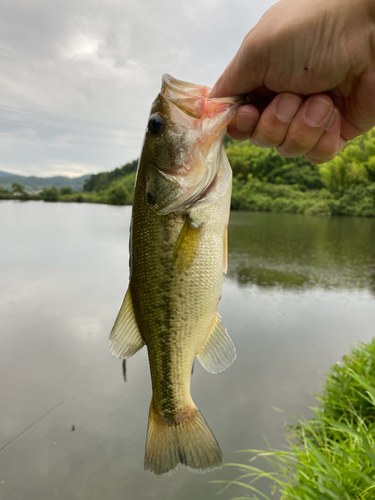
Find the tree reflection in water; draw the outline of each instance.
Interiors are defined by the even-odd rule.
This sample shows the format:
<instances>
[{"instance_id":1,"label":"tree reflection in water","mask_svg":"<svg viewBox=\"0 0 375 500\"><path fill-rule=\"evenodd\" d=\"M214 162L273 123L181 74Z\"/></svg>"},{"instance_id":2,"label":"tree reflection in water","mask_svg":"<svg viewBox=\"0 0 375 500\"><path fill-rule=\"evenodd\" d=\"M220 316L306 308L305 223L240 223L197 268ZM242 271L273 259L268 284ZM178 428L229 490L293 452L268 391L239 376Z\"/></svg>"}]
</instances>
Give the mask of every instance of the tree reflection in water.
<instances>
[{"instance_id":1,"label":"tree reflection in water","mask_svg":"<svg viewBox=\"0 0 375 500\"><path fill-rule=\"evenodd\" d=\"M231 212L229 239L229 263L228 278L234 278L241 285L253 284L262 287L277 287L285 289L303 289L317 287L328 289L366 289L375 295L375 219L340 217L323 218L289 214L242 212Z\"/></svg>"}]
</instances>

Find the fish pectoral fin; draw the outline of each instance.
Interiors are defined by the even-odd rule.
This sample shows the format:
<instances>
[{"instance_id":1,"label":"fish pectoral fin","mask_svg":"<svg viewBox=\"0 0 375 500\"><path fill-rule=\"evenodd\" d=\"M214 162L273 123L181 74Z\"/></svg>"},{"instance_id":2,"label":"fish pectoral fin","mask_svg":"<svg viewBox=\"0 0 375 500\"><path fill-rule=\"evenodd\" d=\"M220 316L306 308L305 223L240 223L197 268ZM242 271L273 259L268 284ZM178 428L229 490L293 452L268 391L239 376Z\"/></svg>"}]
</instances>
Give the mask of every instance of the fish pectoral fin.
<instances>
[{"instance_id":1,"label":"fish pectoral fin","mask_svg":"<svg viewBox=\"0 0 375 500\"><path fill-rule=\"evenodd\" d=\"M134 312L130 290L128 288L124 300L113 327L109 339L109 345L111 353L118 358L125 359L130 357L143 347L145 343L138 328Z\"/></svg>"},{"instance_id":2,"label":"fish pectoral fin","mask_svg":"<svg viewBox=\"0 0 375 500\"><path fill-rule=\"evenodd\" d=\"M194 260L200 240L203 227L203 224L197 224L188 216L177 239L173 252L173 261L177 263L177 267L178 273L181 273L189 268L192 264Z\"/></svg>"},{"instance_id":3,"label":"fish pectoral fin","mask_svg":"<svg viewBox=\"0 0 375 500\"><path fill-rule=\"evenodd\" d=\"M201 350L197 355L199 361L204 368L209 372L214 374L223 371L231 365L236 358L236 350L232 340L228 334L225 326L221 320L220 316L217 312L217 314L206 340Z\"/></svg>"}]
</instances>

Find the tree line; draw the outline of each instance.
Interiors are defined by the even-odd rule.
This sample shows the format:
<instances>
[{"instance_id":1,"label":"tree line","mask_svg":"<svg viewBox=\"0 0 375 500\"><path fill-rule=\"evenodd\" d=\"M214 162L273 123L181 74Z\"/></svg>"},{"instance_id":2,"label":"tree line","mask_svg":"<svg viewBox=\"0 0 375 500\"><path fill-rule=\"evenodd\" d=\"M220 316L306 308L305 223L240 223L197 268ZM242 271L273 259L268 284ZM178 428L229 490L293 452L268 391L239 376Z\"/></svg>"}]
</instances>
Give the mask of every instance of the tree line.
<instances>
[{"instance_id":1,"label":"tree line","mask_svg":"<svg viewBox=\"0 0 375 500\"><path fill-rule=\"evenodd\" d=\"M259 148L248 141L242 142L234 141L227 136L225 140L225 148L233 173L232 210L243 210L287 212L303 213L314 215L346 215L375 216L375 129L351 141L336 158L322 165L311 164L304 157L292 158L285 158L279 155L276 150ZM78 192L68 192L68 188L44 188L38 197L47 201L69 201L103 203L119 205L132 204L138 159L113 170L93 175L85 181L83 190ZM18 196L28 197L26 193L18 191ZM0 190L0 198L7 197L5 192Z\"/></svg>"}]
</instances>

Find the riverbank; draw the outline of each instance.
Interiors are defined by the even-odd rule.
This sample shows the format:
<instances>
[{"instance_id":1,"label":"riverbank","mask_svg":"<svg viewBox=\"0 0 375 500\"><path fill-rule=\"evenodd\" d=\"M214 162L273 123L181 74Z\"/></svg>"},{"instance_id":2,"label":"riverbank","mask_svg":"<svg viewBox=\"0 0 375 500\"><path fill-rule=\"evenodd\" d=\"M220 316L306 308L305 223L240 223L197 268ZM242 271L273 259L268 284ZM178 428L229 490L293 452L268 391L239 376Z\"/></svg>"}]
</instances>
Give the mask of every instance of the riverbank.
<instances>
[{"instance_id":1,"label":"riverbank","mask_svg":"<svg viewBox=\"0 0 375 500\"><path fill-rule=\"evenodd\" d=\"M233 210L265 212L292 213L322 216L344 215L349 216L375 217L375 183L366 186L358 185L347 189L343 192L333 193L324 188L317 190L304 190L295 185L265 183L255 179L251 179L246 182L233 178L233 186L231 208ZM0 192L0 200L42 200L48 202L85 203L96 203L114 205L132 205L133 195L131 190L119 181L109 189L97 191L81 191L63 194L55 188L49 188L38 194L17 194Z\"/></svg>"},{"instance_id":2,"label":"riverbank","mask_svg":"<svg viewBox=\"0 0 375 500\"><path fill-rule=\"evenodd\" d=\"M372 500L375 496L375 339L367 344L360 343L338 363L333 365L326 377L322 393L317 399L319 406L313 409L313 416L309 421L299 420L287 430L287 449L242 450L252 454L250 461L266 460L274 472L266 472L257 466L245 464L226 464L241 470L244 474L237 481L219 481L227 485L234 484L242 486L249 492L261 494L262 498L272 499L256 489L254 482L262 477L268 479L274 494L278 491L282 499L309 500L351 500L355 499ZM254 500L260 497L252 496Z\"/></svg>"},{"instance_id":3,"label":"riverbank","mask_svg":"<svg viewBox=\"0 0 375 500\"><path fill-rule=\"evenodd\" d=\"M342 192L333 193L325 188L318 190L302 190L299 186L265 183L255 179L244 182L234 179L232 195L232 209L237 210L288 213L294 213L323 216L342 215L371 217L375 217L375 183L365 186L359 185L351 187Z\"/></svg>"},{"instance_id":4,"label":"riverbank","mask_svg":"<svg viewBox=\"0 0 375 500\"><path fill-rule=\"evenodd\" d=\"M304 157L292 158L284 158L274 149L265 149L257 147L251 143L234 141L227 137L225 141L226 152L233 172L232 210L291 213L322 216L341 215L375 217L375 131L373 130L349 143L336 158L320 166L309 163ZM50 202L60 201L64 202L95 203L115 205L130 205L133 201L137 159L114 170L93 175L85 181L83 190L74 192L71 187L66 186L59 189L55 187L45 188L38 194L28 194L21 184L13 184L13 193L0 188L0 199L40 199Z\"/></svg>"}]
</instances>

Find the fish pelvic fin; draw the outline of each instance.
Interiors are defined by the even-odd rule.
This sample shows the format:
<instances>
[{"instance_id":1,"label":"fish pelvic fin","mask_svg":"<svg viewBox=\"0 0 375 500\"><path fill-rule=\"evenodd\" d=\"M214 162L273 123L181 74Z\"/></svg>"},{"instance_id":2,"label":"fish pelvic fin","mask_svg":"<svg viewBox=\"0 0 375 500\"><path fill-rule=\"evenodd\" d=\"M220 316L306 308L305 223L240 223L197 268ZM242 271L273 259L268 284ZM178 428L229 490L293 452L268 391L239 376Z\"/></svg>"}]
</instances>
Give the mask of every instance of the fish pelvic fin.
<instances>
[{"instance_id":1,"label":"fish pelvic fin","mask_svg":"<svg viewBox=\"0 0 375 500\"><path fill-rule=\"evenodd\" d=\"M150 408L144 465L145 470L159 476L172 474L181 464L194 472L205 472L222 467L222 452L214 436L201 413L195 406L187 408L184 412L176 416L173 422L167 421L155 408L152 399Z\"/></svg>"},{"instance_id":2,"label":"fish pelvic fin","mask_svg":"<svg viewBox=\"0 0 375 500\"><path fill-rule=\"evenodd\" d=\"M236 358L236 350L232 340L228 334L225 326L221 320L220 315L216 312L216 316L205 342L201 350L197 355L199 362L207 371L214 374L223 371L233 363Z\"/></svg>"},{"instance_id":3,"label":"fish pelvic fin","mask_svg":"<svg viewBox=\"0 0 375 500\"><path fill-rule=\"evenodd\" d=\"M117 358L126 359L130 357L143 347L145 343L138 328L134 312L130 290L129 287L111 332L109 339L109 345L111 353Z\"/></svg>"}]
</instances>

